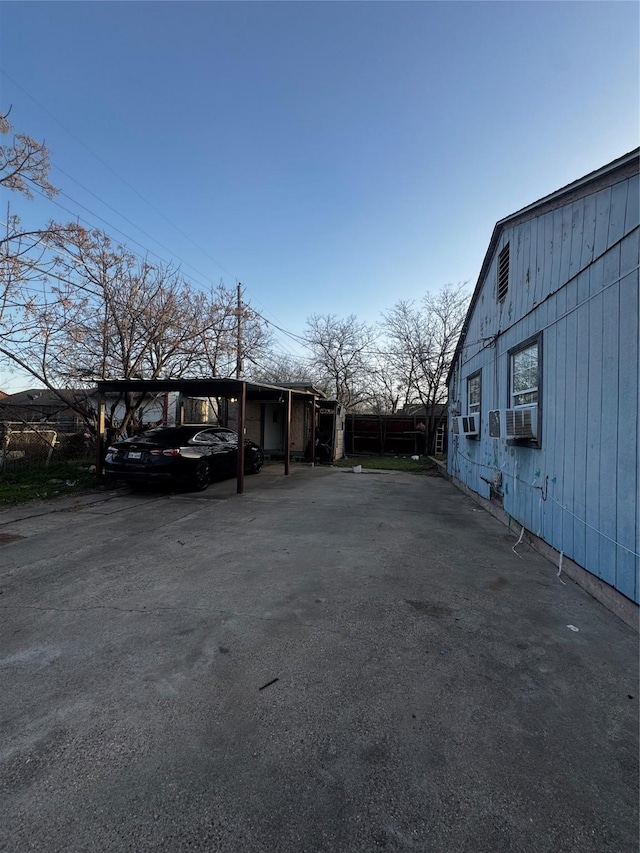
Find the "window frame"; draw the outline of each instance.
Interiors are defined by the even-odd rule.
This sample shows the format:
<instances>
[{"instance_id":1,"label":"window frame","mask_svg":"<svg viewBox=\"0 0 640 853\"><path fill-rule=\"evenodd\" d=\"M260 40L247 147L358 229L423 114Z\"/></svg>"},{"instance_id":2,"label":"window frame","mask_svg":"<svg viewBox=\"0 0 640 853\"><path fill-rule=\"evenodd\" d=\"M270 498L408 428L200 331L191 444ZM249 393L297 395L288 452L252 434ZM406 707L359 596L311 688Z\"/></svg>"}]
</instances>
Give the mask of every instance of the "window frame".
<instances>
[{"instance_id":1,"label":"window frame","mask_svg":"<svg viewBox=\"0 0 640 853\"><path fill-rule=\"evenodd\" d=\"M507 408L514 409L526 408L533 405L537 405L537 439L512 439L507 443L541 448L542 430L542 407L543 385L543 335L540 331L507 350L508 360L507 385ZM514 396L513 385L514 372L513 367L513 357L535 345L537 349L537 386L535 390L538 398L534 402L514 404L513 400ZM521 393L530 393L530 390Z\"/></svg>"},{"instance_id":2,"label":"window frame","mask_svg":"<svg viewBox=\"0 0 640 853\"><path fill-rule=\"evenodd\" d=\"M467 415L476 414L478 417L478 423L480 427L481 423L482 389L482 369L478 369L466 377L466 409ZM470 382L475 379L478 379L478 402L471 404L470 401ZM480 440L480 428L479 429L477 435L470 435L466 437L470 439Z\"/></svg>"},{"instance_id":3,"label":"window frame","mask_svg":"<svg viewBox=\"0 0 640 853\"><path fill-rule=\"evenodd\" d=\"M481 410L482 394L482 370L479 369L466 377L467 385L467 414L480 414ZM470 403L470 398L469 383L476 378L479 380L478 399L478 403ZM472 406L477 406L477 408L472 408Z\"/></svg>"}]
</instances>

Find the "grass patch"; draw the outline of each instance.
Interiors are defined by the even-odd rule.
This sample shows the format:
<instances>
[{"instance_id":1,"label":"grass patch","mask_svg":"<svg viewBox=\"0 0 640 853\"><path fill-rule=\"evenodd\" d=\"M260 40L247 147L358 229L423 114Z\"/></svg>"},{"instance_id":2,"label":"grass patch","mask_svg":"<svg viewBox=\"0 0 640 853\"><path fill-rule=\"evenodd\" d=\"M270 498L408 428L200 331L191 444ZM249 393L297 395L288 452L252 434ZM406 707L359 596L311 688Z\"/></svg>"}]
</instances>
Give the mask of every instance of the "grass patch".
<instances>
[{"instance_id":1,"label":"grass patch","mask_svg":"<svg viewBox=\"0 0 640 853\"><path fill-rule=\"evenodd\" d=\"M88 470L91 462L71 461L54 463L46 467L42 467L11 471L0 474L0 506L13 506L35 500L49 499L81 493L97 489L95 473Z\"/></svg>"},{"instance_id":2,"label":"grass patch","mask_svg":"<svg viewBox=\"0 0 640 853\"><path fill-rule=\"evenodd\" d=\"M361 465L363 469L388 470L392 470L403 471L426 474L434 473L437 469L434 463L426 457L422 456L419 460L413 460L411 457L370 456L366 457L354 457L338 460L332 464L337 467L351 468L357 465Z\"/></svg>"}]
</instances>

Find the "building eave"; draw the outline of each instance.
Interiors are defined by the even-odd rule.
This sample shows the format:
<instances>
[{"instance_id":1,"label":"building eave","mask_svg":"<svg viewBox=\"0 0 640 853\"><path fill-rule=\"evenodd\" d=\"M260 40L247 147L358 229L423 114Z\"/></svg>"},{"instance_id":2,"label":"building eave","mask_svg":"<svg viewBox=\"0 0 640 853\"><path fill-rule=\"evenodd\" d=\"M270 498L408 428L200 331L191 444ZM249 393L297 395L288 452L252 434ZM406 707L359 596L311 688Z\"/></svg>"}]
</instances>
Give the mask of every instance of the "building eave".
<instances>
[{"instance_id":1,"label":"building eave","mask_svg":"<svg viewBox=\"0 0 640 853\"><path fill-rule=\"evenodd\" d=\"M593 186L601 182L605 185L610 185L625 172L633 174L638 172L640 147L597 169L500 220L495 224L491 237L469 305L447 377L448 386L463 348L468 328L495 252L503 232L506 228L533 218L567 203L567 201L582 197L592 191Z\"/></svg>"}]
</instances>

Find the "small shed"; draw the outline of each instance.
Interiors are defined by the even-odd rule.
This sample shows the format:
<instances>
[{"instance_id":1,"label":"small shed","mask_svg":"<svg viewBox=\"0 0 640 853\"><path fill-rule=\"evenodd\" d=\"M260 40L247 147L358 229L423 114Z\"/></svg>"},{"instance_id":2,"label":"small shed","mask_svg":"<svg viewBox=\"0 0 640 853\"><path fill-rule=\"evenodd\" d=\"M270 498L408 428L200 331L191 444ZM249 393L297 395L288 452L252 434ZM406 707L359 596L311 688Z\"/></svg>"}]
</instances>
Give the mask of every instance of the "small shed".
<instances>
[{"instance_id":1,"label":"small shed","mask_svg":"<svg viewBox=\"0 0 640 853\"><path fill-rule=\"evenodd\" d=\"M266 455L274 459L284 458L285 446L286 391L292 392L289 451L291 459L313 461L311 442L314 430L314 445L316 440L329 446L332 460L341 458L344 452L344 407L335 401L326 399L324 393L310 383L284 383L276 388L280 391L278 396L248 400L245 421L246 437L261 445ZM230 399L224 423L232 429L237 429L237 403L235 399Z\"/></svg>"}]
</instances>

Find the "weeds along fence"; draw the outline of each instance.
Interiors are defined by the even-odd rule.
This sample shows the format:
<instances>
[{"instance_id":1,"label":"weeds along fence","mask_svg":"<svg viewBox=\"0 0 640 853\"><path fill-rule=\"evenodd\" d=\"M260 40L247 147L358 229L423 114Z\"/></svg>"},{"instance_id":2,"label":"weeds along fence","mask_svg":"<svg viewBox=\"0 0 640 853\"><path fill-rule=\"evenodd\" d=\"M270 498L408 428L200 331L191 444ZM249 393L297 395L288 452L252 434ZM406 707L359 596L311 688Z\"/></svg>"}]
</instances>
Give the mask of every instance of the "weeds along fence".
<instances>
[{"instance_id":1,"label":"weeds along fence","mask_svg":"<svg viewBox=\"0 0 640 853\"><path fill-rule=\"evenodd\" d=\"M87 440L83 434L73 433L61 433L51 425L45 425L38 423L14 422L2 421L0 425L0 476L13 474L22 471L46 467L54 462L74 460L94 461L95 444Z\"/></svg>"}]
</instances>

